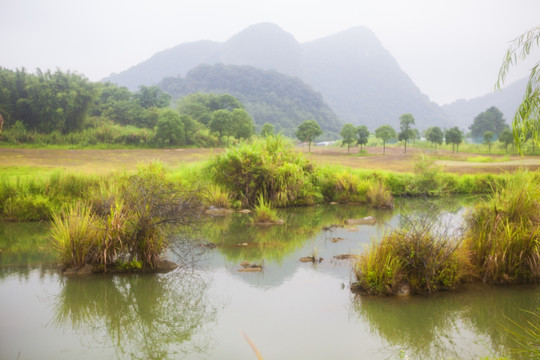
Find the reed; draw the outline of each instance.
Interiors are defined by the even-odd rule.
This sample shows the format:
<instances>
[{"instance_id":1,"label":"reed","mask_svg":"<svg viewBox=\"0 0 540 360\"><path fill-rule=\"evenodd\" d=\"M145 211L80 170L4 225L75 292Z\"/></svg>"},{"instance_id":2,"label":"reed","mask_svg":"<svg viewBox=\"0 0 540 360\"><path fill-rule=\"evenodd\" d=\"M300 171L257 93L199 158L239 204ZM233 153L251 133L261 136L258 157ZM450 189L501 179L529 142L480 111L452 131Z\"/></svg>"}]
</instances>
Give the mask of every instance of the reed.
<instances>
[{"instance_id":1,"label":"reed","mask_svg":"<svg viewBox=\"0 0 540 360\"><path fill-rule=\"evenodd\" d=\"M262 195L259 195L258 199L258 203L255 207L254 210L253 223L275 223L279 221L276 210L272 208L270 202L266 201Z\"/></svg>"},{"instance_id":2,"label":"reed","mask_svg":"<svg viewBox=\"0 0 540 360\"><path fill-rule=\"evenodd\" d=\"M499 187L493 195L489 197L487 201L480 203L467 215L466 220L467 231L465 237L465 247L471 252L478 276L485 282L506 283L536 281L540 276L540 182L538 177L524 171L513 176L509 176L505 186Z\"/></svg>"}]
</instances>

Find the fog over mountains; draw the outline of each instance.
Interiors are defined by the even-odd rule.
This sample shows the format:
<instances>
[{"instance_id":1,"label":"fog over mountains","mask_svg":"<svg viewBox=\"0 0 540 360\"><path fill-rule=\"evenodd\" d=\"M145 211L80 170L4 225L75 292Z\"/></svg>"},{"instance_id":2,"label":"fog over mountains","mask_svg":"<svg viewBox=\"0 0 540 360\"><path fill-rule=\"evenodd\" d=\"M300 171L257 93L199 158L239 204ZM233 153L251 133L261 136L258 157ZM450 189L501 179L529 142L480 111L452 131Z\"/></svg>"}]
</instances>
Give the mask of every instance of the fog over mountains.
<instances>
[{"instance_id":1,"label":"fog over mountains","mask_svg":"<svg viewBox=\"0 0 540 360\"><path fill-rule=\"evenodd\" d=\"M504 113L507 120L511 119L514 110L519 102L515 95L507 96L507 90L481 100L461 101L440 107L420 91L406 73L402 71L396 61L370 30L364 27L357 27L307 43L298 43L293 36L274 24L263 23L251 26L224 42L202 41L181 44L173 48L157 53L149 59L118 74L114 74L104 79L135 90L141 85L156 85L165 77L185 77L189 71L202 64L213 65L217 64L244 65L265 70L272 70L296 78L295 85L300 80L309 88L321 94L324 101L343 123L352 123L356 125L367 125L371 131L384 123L399 128L399 116L405 113L412 113L416 121L416 127L422 130L430 126L450 127L456 125L465 130L477 114L492 106L497 106ZM199 88L199 91L214 91L211 81L205 81L209 88ZM212 67L207 67L208 71L212 71ZM513 91L518 93L516 85ZM332 129L336 126L332 120Z\"/></svg>"}]
</instances>

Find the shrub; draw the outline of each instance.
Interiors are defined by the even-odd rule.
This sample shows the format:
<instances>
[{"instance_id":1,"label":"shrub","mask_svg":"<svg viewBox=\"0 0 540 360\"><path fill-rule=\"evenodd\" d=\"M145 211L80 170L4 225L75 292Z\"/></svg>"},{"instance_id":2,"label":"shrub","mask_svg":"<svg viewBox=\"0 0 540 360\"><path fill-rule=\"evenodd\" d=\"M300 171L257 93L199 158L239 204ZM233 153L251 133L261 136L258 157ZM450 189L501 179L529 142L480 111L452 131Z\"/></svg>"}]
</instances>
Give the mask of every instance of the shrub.
<instances>
[{"instance_id":1,"label":"shrub","mask_svg":"<svg viewBox=\"0 0 540 360\"><path fill-rule=\"evenodd\" d=\"M55 210L55 207L48 197L39 194L33 195L25 193L21 193L7 199L4 204L4 213L8 218L25 221L32 221L49 220Z\"/></svg>"},{"instance_id":2,"label":"shrub","mask_svg":"<svg viewBox=\"0 0 540 360\"><path fill-rule=\"evenodd\" d=\"M264 139L256 140L249 144L243 144L220 155L210 163L209 167L215 181L230 190L235 200L239 200L243 206L253 206L260 195L277 206L284 206L313 201L309 197L314 195L310 176L313 172L313 168L303 154L293 151L289 142L281 136L270 136Z\"/></svg>"},{"instance_id":3,"label":"shrub","mask_svg":"<svg viewBox=\"0 0 540 360\"><path fill-rule=\"evenodd\" d=\"M471 270L468 254L464 249L460 247L457 238L446 231L444 227L435 229L441 225L427 218L411 221L409 225L393 232L386 236L377 244L372 244L361 257L356 267L356 274L361 288L373 293L391 295L398 291L400 283L406 283L412 293L433 293L442 289L453 288L469 277Z\"/></svg>"},{"instance_id":4,"label":"shrub","mask_svg":"<svg viewBox=\"0 0 540 360\"><path fill-rule=\"evenodd\" d=\"M392 194L385 185L381 182L377 182L371 184L367 190L366 195L367 201L372 207L380 209L389 209L393 208L393 198Z\"/></svg>"},{"instance_id":5,"label":"shrub","mask_svg":"<svg viewBox=\"0 0 540 360\"><path fill-rule=\"evenodd\" d=\"M534 281L540 277L540 183L537 177L532 176L528 173L518 173L513 176L509 176L506 186L498 188L494 194L486 201L478 204L466 217L467 230L464 245L473 255L473 261L477 269L478 276L485 282L509 282Z\"/></svg>"}]
</instances>

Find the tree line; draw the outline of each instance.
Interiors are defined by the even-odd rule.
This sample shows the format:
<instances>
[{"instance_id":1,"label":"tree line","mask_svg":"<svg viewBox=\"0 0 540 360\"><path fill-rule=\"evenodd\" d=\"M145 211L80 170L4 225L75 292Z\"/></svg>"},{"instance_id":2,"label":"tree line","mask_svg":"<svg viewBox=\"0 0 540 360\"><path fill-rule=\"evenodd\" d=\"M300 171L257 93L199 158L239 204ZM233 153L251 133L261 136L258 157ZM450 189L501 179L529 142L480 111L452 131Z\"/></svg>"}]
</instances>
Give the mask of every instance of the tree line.
<instances>
[{"instance_id":1,"label":"tree line","mask_svg":"<svg viewBox=\"0 0 540 360\"><path fill-rule=\"evenodd\" d=\"M254 134L254 126L252 118L237 99L229 95L215 94L194 94L181 99L175 108L171 107L171 96L155 86L141 86L137 92L131 92L127 88L110 83L93 83L79 74L58 70L54 72L37 70L36 74L30 74L24 69L11 70L0 68L0 113L4 122L3 140L14 142L33 142L36 138L45 139L53 143L67 137L78 141L111 142L116 137L124 144L161 146L212 146L221 145L224 140L248 138ZM83 133L83 137L74 136L73 133ZM120 132L128 133L118 138Z\"/></svg>"}]
</instances>

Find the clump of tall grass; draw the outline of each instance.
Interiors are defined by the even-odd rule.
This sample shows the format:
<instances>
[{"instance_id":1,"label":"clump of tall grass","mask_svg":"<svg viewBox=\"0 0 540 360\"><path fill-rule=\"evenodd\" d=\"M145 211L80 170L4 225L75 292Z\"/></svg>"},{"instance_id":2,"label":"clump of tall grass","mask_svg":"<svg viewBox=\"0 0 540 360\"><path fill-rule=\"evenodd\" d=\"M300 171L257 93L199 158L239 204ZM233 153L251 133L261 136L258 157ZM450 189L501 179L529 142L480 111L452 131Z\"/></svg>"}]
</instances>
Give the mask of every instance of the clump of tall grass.
<instances>
[{"instance_id":1,"label":"clump of tall grass","mask_svg":"<svg viewBox=\"0 0 540 360\"><path fill-rule=\"evenodd\" d=\"M529 281L534 281L540 278L540 182L537 176L526 172L521 172L509 177L505 186L499 187L493 195L486 201L478 204L466 217L467 230L464 245L471 253L478 275L484 282L507 283Z\"/></svg>"},{"instance_id":2,"label":"clump of tall grass","mask_svg":"<svg viewBox=\"0 0 540 360\"><path fill-rule=\"evenodd\" d=\"M264 224L277 223L281 220L278 218L276 210L272 208L270 202L266 201L262 195L259 195L258 202L254 209L254 213L253 222L257 224Z\"/></svg>"},{"instance_id":3,"label":"clump of tall grass","mask_svg":"<svg viewBox=\"0 0 540 360\"><path fill-rule=\"evenodd\" d=\"M202 210L201 204L195 193L185 191L175 182L167 178L161 165L153 162L150 166L140 169L137 174L120 178L118 186L102 183L92 200L92 204L79 204L53 216L53 244L63 264L67 267L80 267L86 263L100 266L106 272L108 266L118 266L124 264L141 264L140 267L154 269L168 246L169 230L175 230L179 227L189 225L193 219L199 216ZM114 193L106 193L110 189Z\"/></svg>"},{"instance_id":4,"label":"clump of tall grass","mask_svg":"<svg viewBox=\"0 0 540 360\"><path fill-rule=\"evenodd\" d=\"M231 149L215 158L209 165L209 169L216 182L226 187L243 206L251 206L255 205L260 194L277 206L286 206L302 204L312 204L318 193L312 183L311 175L314 173L314 169L304 155L293 150L290 142L281 136L270 136L263 139L258 139Z\"/></svg>"},{"instance_id":5,"label":"clump of tall grass","mask_svg":"<svg viewBox=\"0 0 540 360\"><path fill-rule=\"evenodd\" d=\"M386 186L380 181L375 181L369 186L366 193L366 198L369 205L375 208L382 209L389 209L393 208L394 203L392 194Z\"/></svg>"},{"instance_id":6,"label":"clump of tall grass","mask_svg":"<svg viewBox=\"0 0 540 360\"><path fill-rule=\"evenodd\" d=\"M367 201L366 194L370 185L371 181L367 178L348 169L340 167L331 167L327 166L318 170L319 185L321 190L322 195L327 201L348 202L360 202L364 203Z\"/></svg>"},{"instance_id":7,"label":"clump of tall grass","mask_svg":"<svg viewBox=\"0 0 540 360\"><path fill-rule=\"evenodd\" d=\"M95 253L95 242L98 236L99 228L97 218L92 214L91 209L81 203L68 207L66 210L53 214L51 227L52 241L52 246L57 253L60 261L65 267L82 267Z\"/></svg>"},{"instance_id":8,"label":"clump of tall grass","mask_svg":"<svg viewBox=\"0 0 540 360\"><path fill-rule=\"evenodd\" d=\"M232 207L232 196L229 191L220 186L214 184L210 184L205 190L204 197L206 205L213 206L218 208L229 209Z\"/></svg>"},{"instance_id":9,"label":"clump of tall grass","mask_svg":"<svg viewBox=\"0 0 540 360\"><path fill-rule=\"evenodd\" d=\"M356 274L360 287L366 291L380 295L392 295L397 293L402 285L406 284L412 293L430 294L440 290L453 288L469 277L471 270L468 254L464 249L459 246L459 241L445 230L435 229L440 225L425 219L412 221L408 226L394 231L387 235L378 243L372 243L356 264Z\"/></svg>"}]
</instances>

